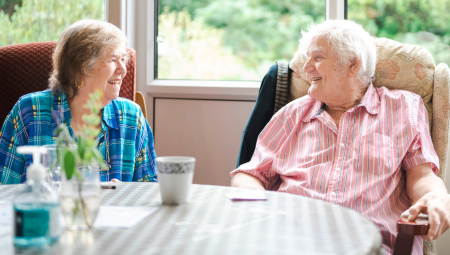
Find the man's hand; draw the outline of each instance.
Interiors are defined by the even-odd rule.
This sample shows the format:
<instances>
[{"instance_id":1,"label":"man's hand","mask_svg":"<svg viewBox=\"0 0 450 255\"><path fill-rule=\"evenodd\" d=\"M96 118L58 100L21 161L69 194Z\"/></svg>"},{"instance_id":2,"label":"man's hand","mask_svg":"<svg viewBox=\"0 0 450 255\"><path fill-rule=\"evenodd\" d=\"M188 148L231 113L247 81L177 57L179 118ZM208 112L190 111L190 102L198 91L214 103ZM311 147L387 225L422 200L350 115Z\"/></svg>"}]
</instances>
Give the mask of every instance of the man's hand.
<instances>
[{"instance_id":1,"label":"man's hand","mask_svg":"<svg viewBox=\"0 0 450 255\"><path fill-rule=\"evenodd\" d=\"M433 191L428 193L418 200L414 205L410 207L408 221L415 221L420 213L428 214L428 218L430 223L430 228L426 236L421 236L426 240L435 240L442 234L450 227L450 199L449 195L445 192L439 191Z\"/></svg>"},{"instance_id":2,"label":"man's hand","mask_svg":"<svg viewBox=\"0 0 450 255\"><path fill-rule=\"evenodd\" d=\"M406 172L406 189L413 205L410 207L408 220L415 221L420 213L428 214L428 216L430 227L426 236L421 236L426 240L435 240L450 227L450 196L449 196L442 180L434 174L429 163L427 163L414 167Z\"/></svg>"},{"instance_id":3,"label":"man's hand","mask_svg":"<svg viewBox=\"0 0 450 255\"><path fill-rule=\"evenodd\" d=\"M237 172L231 181L231 186L236 187L246 188L255 189L265 190L263 183L257 178L253 176L243 172Z\"/></svg>"},{"instance_id":4,"label":"man's hand","mask_svg":"<svg viewBox=\"0 0 450 255\"><path fill-rule=\"evenodd\" d=\"M111 182L121 182L121 181L115 178L111 179Z\"/></svg>"}]
</instances>

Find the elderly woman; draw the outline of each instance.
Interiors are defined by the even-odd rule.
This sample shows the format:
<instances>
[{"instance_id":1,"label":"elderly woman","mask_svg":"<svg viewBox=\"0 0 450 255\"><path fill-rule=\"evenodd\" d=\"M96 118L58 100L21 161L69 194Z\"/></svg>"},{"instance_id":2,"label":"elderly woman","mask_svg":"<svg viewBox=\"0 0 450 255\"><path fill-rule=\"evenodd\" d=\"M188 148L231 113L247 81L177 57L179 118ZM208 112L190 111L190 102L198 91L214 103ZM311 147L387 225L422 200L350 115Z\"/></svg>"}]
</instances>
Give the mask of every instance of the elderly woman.
<instances>
[{"instance_id":1,"label":"elderly woman","mask_svg":"<svg viewBox=\"0 0 450 255\"><path fill-rule=\"evenodd\" d=\"M27 178L26 169L31 162L31 158L17 153L17 147L24 145L42 145L54 143L55 129L59 123L65 123L73 136L84 123L82 116L89 110L82 107L88 99L89 95L95 91L102 91L101 132L97 135L98 147L110 169L100 170L101 181L117 180L122 181L157 181L155 162L156 157L152 132L138 105L129 100L119 97L121 83L127 73L126 66L128 58L125 46L126 38L123 32L113 25L106 22L93 20L81 20L66 28L60 37L53 55L53 71L49 80L49 90L28 94L21 97L7 117L0 133L0 180L2 185L25 182Z\"/></svg>"},{"instance_id":2,"label":"elderly woman","mask_svg":"<svg viewBox=\"0 0 450 255\"><path fill-rule=\"evenodd\" d=\"M310 26L308 32L301 32L300 49L309 58L303 68L311 83L308 95L293 101L277 112L259 135L254 154L250 162L241 165L231 173L233 186L281 191L324 200L351 208L370 218L379 228L384 241L383 245L386 253L392 254L397 235L396 224L402 212L409 209L411 221L421 212L428 213L431 226L425 238L429 240L435 239L449 227L450 200L443 182L435 175L438 171L439 160L433 147L429 131L427 113L420 96L406 91L391 91L384 87L376 89L373 85L376 63L376 51L372 37L359 25L350 21L326 21L320 24ZM415 239L413 254L422 254L422 236Z\"/></svg>"}]
</instances>

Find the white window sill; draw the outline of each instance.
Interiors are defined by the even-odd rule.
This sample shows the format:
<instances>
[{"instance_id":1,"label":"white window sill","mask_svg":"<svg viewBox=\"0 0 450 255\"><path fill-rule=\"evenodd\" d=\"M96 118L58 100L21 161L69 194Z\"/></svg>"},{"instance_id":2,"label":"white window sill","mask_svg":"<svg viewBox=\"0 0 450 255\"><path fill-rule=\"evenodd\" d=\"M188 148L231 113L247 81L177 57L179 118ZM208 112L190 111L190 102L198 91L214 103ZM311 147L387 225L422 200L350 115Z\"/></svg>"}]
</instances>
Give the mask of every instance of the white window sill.
<instances>
[{"instance_id":1,"label":"white window sill","mask_svg":"<svg viewBox=\"0 0 450 255\"><path fill-rule=\"evenodd\" d=\"M260 84L262 82L246 81L215 81L193 80L154 80L145 86L145 90L151 97L178 98L203 99L239 100L248 100L255 101L258 95Z\"/></svg>"}]
</instances>

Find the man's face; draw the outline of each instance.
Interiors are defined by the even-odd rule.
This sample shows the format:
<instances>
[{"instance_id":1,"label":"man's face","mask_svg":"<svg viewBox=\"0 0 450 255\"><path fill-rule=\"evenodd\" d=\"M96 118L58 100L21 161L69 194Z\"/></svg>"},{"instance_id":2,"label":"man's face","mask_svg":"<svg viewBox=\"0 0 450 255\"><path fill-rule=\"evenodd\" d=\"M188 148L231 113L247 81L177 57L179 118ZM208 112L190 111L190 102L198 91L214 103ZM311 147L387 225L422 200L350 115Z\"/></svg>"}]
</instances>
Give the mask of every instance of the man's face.
<instances>
[{"instance_id":1,"label":"man's face","mask_svg":"<svg viewBox=\"0 0 450 255\"><path fill-rule=\"evenodd\" d=\"M308 78L311 82L311 86L307 94L314 99L330 106L342 106L353 100L353 95L355 92L350 84L349 69L350 63L347 64L346 62L344 66L337 66L339 58L335 53L332 53L328 41L325 37L317 37L313 39L307 52L308 60L302 70L307 74Z\"/></svg>"}]
</instances>

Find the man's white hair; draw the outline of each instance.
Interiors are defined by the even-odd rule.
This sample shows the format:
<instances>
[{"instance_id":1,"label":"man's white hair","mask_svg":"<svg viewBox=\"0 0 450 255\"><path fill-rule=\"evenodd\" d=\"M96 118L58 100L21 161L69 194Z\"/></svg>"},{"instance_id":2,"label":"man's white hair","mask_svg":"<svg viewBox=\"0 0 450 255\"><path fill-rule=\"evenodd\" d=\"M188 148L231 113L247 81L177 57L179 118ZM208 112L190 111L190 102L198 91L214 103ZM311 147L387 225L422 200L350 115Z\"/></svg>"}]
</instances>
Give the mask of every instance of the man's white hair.
<instances>
[{"instance_id":1,"label":"man's white hair","mask_svg":"<svg viewBox=\"0 0 450 255\"><path fill-rule=\"evenodd\" d=\"M358 71L355 77L362 83L367 85L374 80L377 59L376 50L373 39L362 27L362 26L352 21L346 20L328 20L318 24L311 23L308 27L308 31L301 31L302 36L299 42L299 49L302 54L306 54L314 38L323 36L327 38L332 52L336 53L339 57L338 66L348 63L355 58L361 63Z\"/></svg>"}]
</instances>

